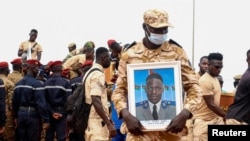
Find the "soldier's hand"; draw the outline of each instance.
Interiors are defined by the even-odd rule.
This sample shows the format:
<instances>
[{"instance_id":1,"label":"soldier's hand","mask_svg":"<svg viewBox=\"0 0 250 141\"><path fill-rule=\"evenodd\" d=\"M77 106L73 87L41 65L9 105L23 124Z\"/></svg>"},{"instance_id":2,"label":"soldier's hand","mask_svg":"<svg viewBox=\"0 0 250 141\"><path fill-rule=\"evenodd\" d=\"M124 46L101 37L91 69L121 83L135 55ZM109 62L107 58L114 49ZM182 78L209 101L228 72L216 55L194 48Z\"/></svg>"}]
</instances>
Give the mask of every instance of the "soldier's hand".
<instances>
[{"instance_id":1,"label":"soldier's hand","mask_svg":"<svg viewBox=\"0 0 250 141\"><path fill-rule=\"evenodd\" d=\"M5 131L5 127L3 126L4 127L0 127L0 134L1 134Z\"/></svg>"},{"instance_id":2,"label":"soldier's hand","mask_svg":"<svg viewBox=\"0 0 250 141\"><path fill-rule=\"evenodd\" d=\"M109 131L109 135L111 139L112 138L116 136L117 134L116 128L115 128L113 123L109 124L108 123L107 127Z\"/></svg>"},{"instance_id":3,"label":"soldier's hand","mask_svg":"<svg viewBox=\"0 0 250 141\"><path fill-rule=\"evenodd\" d=\"M53 118L58 119L60 119L62 116L62 114L58 113L53 113L52 117L53 115Z\"/></svg>"},{"instance_id":4,"label":"soldier's hand","mask_svg":"<svg viewBox=\"0 0 250 141\"><path fill-rule=\"evenodd\" d=\"M43 128L44 130L48 130L48 129L50 125L49 123L43 123Z\"/></svg>"},{"instance_id":5,"label":"soldier's hand","mask_svg":"<svg viewBox=\"0 0 250 141\"><path fill-rule=\"evenodd\" d=\"M186 124L186 120L190 118L191 114L188 110L184 109L176 116L176 117L172 119L172 120L166 129L167 132L177 133L181 132L184 128Z\"/></svg>"},{"instance_id":6,"label":"soldier's hand","mask_svg":"<svg viewBox=\"0 0 250 141\"><path fill-rule=\"evenodd\" d=\"M125 122L128 129L131 134L138 135L143 135L143 131L141 130L145 129L137 118L132 115L127 109L123 109L122 112L122 114L124 121Z\"/></svg>"}]
</instances>

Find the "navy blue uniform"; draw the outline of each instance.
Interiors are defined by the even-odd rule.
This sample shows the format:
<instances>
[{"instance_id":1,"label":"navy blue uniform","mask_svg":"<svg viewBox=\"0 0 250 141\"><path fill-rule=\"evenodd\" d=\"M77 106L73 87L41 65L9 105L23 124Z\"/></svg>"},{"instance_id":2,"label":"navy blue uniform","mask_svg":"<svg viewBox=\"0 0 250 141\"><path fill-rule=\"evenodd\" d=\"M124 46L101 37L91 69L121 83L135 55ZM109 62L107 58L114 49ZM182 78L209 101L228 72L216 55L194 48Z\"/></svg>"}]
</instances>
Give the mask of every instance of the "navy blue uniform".
<instances>
[{"instance_id":1,"label":"navy blue uniform","mask_svg":"<svg viewBox=\"0 0 250 141\"><path fill-rule=\"evenodd\" d=\"M65 109L65 105L67 100L67 98L71 93L71 87L69 81L62 77L61 76L61 75L54 74L44 83L46 100L49 111L50 117L50 126L46 133L46 141L53 141L54 137L54 133L56 132L56 135L57 141L64 141L66 140L67 132L67 127L66 120L67 114ZM62 117L60 119L56 119L52 117L53 113L58 113L62 114Z\"/></svg>"},{"instance_id":2,"label":"navy blue uniform","mask_svg":"<svg viewBox=\"0 0 250 141\"><path fill-rule=\"evenodd\" d=\"M44 88L41 82L32 76L28 74L16 84L12 101L13 115L16 120L17 118L17 127L19 140L33 141L37 141L40 140L41 124L41 119L43 119L45 123L49 123L49 119L48 112L46 106L45 96L44 92Z\"/></svg>"},{"instance_id":3,"label":"navy blue uniform","mask_svg":"<svg viewBox=\"0 0 250 141\"><path fill-rule=\"evenodd\" d=\"M4 126L6 122L6 114L5 99L5 90L4 83L2 79L0 79L0 127L4 127Z\"/></svg>"}]
</instances>

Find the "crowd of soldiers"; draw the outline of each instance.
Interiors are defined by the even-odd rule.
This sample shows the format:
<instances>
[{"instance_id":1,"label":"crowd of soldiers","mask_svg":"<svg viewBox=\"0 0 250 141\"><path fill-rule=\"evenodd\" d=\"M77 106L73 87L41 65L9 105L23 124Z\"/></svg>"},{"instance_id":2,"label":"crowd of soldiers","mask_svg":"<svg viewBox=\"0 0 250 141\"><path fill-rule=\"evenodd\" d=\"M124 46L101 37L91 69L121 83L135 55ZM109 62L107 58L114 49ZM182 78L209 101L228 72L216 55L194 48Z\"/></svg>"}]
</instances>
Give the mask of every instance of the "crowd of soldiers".
<instances>
[{"instance_id":1,"label":"crowd of soldiers","mask_svg":"<svg viewBox=\"0 0 250 141\"><path fill-rule=\"evenodd\" d=\"M218 77L223 67L223 55L217 52L211 53L205 58L204 56L206 69L198 74L194 70L191 66L187 55L182 47L172 39L168 38L168 27L174 27L170 24L168 15L166 11L157 9L148 9L143 16L144 21L142 25L145 35L141 42L135 42L122 46L114 40L107 40L108 48L104 47L99 47L95 49L95 45L93 41L86 42L82 48L77 49L75 43L69 43L68 48L69 52L64 59L52 60L45 64L41 64L42 52L43 50L40 44L36 42L38 32L35 28L30 31L28 40L21 43L18 49L18 58L11 60L12 72L10 73L9 63L4 61L0 63L0 129L1 139L7 141L37 141L41 140L52 141L55 139L59 141L81 141L85 140L90 141L94 140L109 141L119 136L117 140L140 141L187 141L198 140L207 141L207 130L209 124L233 124L242 125L249 124L249 115L248 86L248 79L242 77L235 93L235 101L229 108L228 112L223 111L219 106L221 91L221 86ZM128 108L128 82L127 65L131 64L159 62L167 62L175 60L180 62L181 78L183 91L183 106L179 113L174 116L171 121L164 129L149 131L142 124L138 117L134 116ZM67 113L65 109L65 105L68 96L72 94L77 83L81 83L84 78L85 73L89 73L92 68L97 68L103 71L94 71L92 75L86 79L86 102L93 105L90 111L87 129L81 133L77 133L67 128ZM110 67L111 61L114 62L111 81L115 84L113 90L108 89L105 79L104 69ZM155 100L148 105L151 111L153 105L162 104L162 100ZM117 115L116 119L122 119L117 128L114 124L112 120L116 120L110 115ZM152 86L151 94L154 99L157 90L155 86ZM247 50L247 56L248 68L250 65L250 50ZM155 113L161 110L155 109ZM163 89L162 84L159 89Z\"/></svg>"},{"instance_id":2,"label":"crowd of soldiers","mask_svg":"<svg viewBox=\"0 0 250 141\"><path fill-rule=\"evenodd\" d=\"M94 52L95 44L91 41L86 42L82 48L76 48L76 43L70 43L68 46L69 53L62 59L56 60L52 60L45 64L41 64L42 48L40 44L35 41L39 32L35 29L32 29L29 34L29 39L21 43L18 49L18 57L10 61L11 66L9 66L9 62L6 61L0 62L1 98L1 117L0 129L1 139L7 141L21 140L24 136L27 140L31 139L38 140L45 140L45 134L48 141L55 138L58 140L67 140L70 135L72 139L77 137L69 134L66 123L66 118L65 105L67 98L73 91L76 83L80 83L85 72L92 66L94 59ZM25 119L30 125L20 122L19 117L28 118L25 116L21 116L20 111L28 111L30 115L37 116L37 112L40 113L38 120ZM45 98L39 96L39 89L43 87L48 89L48 93L53 93L53 96L48 94ZM35 94L25 98L24 100L19 94L25 95L25 93L33 93ZM50 124L50 128L45 124L40 123L46 123ZM54 119L58 121L50 121L47 119ZM51 123L55 123L52 128ZM47 113L54 113L51 115ZM83 138L82 136L77 138Z\"/></svg>"}]
</instances>

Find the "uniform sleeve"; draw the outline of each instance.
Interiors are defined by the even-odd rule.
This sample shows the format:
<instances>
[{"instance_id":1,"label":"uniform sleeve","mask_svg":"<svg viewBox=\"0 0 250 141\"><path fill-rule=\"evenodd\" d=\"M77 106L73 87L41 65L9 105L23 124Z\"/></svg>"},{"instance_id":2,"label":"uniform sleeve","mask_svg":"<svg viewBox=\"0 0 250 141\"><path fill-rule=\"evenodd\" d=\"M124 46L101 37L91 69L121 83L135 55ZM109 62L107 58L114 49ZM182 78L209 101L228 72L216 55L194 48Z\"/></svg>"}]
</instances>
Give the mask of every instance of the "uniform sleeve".
<instances>
[{"instance_id":1,"label":"uniform sleeve","mask_svg":"<svg viewBox=\"0 0 250 141\"><path fill-rule=\"evenodd\" d=\"M25 50L24 46L24 42L21 42L19 46L19 49Z\"/></svg>"},{"instance_id":2,"label":"uniform sleeve","mask_svg":"<svg viewBox=\"0 0 250 141\"><path fill-rule=\"evenodd\" d=\"M35 87L34 85L35 91L34 93L35 97L36 107L42 119L43 119L45 123L49 123L49 117L46 103L45 96L45 91L44 87L40 82L36 82Z\"/></svg>"},{"instance_id":3,"label":"uniform sleeve","mask_svg":"<svg viewBox=\"0 0 250 141\"><path fill-rule=\"evenodd\" d=\"M118 117L120 117L120 113L122 109L127 108L127 77L126 66L127 64L125 60L121 58L119 63L118 70L118 77L116 81L116 86L114 90L111 99L114 104L116 111L117 109Z\"/></svg>"},{"instance_id":4,"label":"uniform sleeve","mask_svg":"<svg viewBox=\"0 0 250 141\"><path fill-rule=\"evenodd\" d=\"M12 110L12 101L14 90L15 85L12 81L8 80L8 82L7 80L5 86L7 89L7 103L6 103L8 107L9 110Z\"/></svg>"},{"instance_id":5,"label":"uniform sleeve","mask_svg":"<svg viewBox=\"0 0 250 141\"><path fill-rule=\"evenodd\" d=\"M51 106L48 101L50 100L50 96L48 92L48 88L47 90L46 87L48 84L46 84L50 81L46 81L44 84L44 92L46 103L47 108L49 112L49 113L53 113L53 110Z\"/></svg>"},{"instance_id":6,"label":"uniform sleeve","mask_svg":"<svg viewBox=\"0 0 250 141\"><path fill-rule=\"evenodd\" d=\"M5 99L5 89L3 81L0 79L0 127L3 127L5 125L6 121L6 114Z\"/></svg>"},{"instance_id":7,"label":"uniform sleeve","mask_svg":"<svg viewBox=\"0 0 250 141\"><path fill-rule=\"evenodd\" d=\"M37 44L37 52L42 52L43 50L41 45L39 44Z\"/></svg>"},{"instance_id":8,"label":"uniform sleeve","mask_svg":"<svg viewBox=\"0 0 250 141\"><path fill-rule=\"evenodd\" d=\"M201 89L198 83L198 79L195 72L190 65L189 62L188 58L185 52L182 48L178 48L179 58L178 59L180 60L181 64L181 70L182 84L184 89L184 93L186 94L184 101L184 108L188 110L194 115L197 109L197 106L201 101L202 96L201 98L202 92L201 94Z\"/></svg>"},{"instance_id":9,"label":"uniform sleeve","mask_svg":"<svg viewBox=\"0 0 250 141\"><path fill-rule=\"evenodd\" d=\"M86 60L86 55L84 53L83 55L79 55L79 58L78 63L83 64Z\"/></svg>"},{"instance_id":10,"label":"uniform sleeve","mask_svg":"<svg viewBox=\"0 0 250 141\"><path fill-rule=\"evenodd\" d=\"M68 81L66 83L65 89L66 87L66 92L65 92L66 94L65 97L66 95L65 104L69 95L70 96L72 93L71 83Z\"/></svg>"},{"instance_id":11,"label":"uniform sleeve","mask_svg":"<svg viewBox=\"0 0 250 141\"><path fill-rule=\"evenodd\" d=\"M13 118L16 119L17 118L18 108L19 108L18 105L19 105L18 102L19 96L18 98L20 91L20 89L18 89L15 87L12 100L12 106Z\"/></svg>"},{"instance_id":12,"label":"uniform sleeve","mask_svg":"<svg viewBox=\"0 0 250 141\"><path fill-rule=\"evenodd\" d=\"M90 75L91 79L90 77L90 96L99 96L101 97L103 93L104 90L106 89L105 84L105 78L104 74L98 71L96 71L91 74Z\"/></svg>"}]
</instances>

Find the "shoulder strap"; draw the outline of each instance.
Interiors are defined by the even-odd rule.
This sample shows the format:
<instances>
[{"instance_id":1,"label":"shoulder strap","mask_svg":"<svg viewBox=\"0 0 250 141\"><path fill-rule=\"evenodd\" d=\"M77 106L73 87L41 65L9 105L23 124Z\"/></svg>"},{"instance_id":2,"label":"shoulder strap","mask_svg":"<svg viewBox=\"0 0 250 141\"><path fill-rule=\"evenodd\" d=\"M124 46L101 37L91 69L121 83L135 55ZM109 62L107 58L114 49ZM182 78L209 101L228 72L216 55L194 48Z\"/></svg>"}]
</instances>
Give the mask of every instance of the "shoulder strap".
<instances>
[{"instance_id":1,"label":"shoulder strap","mask_svg":"<svg viewBox=\"0 0 250 141\"><path fill-rule=\"evenodd\" d=\"M96 70L101 71L99 68L92 68L94 69L90 69L88 73L84 75L82 84L84 84L86 80L90 73Z\"/></svg>"},{"instance_id":2,"label":"shoulder strap","mask_svg":"<svg viewBox=\"0 0 250 141\"><path fill-rule=\"evenodd\" d=\"M123 48L123 51L125 51L132 47L132 46L136 45L136 41L133 42L127 46Z\"/></svg>"},{"instance_id":3,"label":"shoulder strap","mask_svg":"<svg viewBox=\"0 0 250 141\"><path fill-rule=\"evenodd\" d=\"M32 47L33 48L37 45L37 41Z\"/></svg>"},{"instance_id":4,"label":"shoulder strap","mask_svg":"<svg viewBox=\"0 0 250 141\"><path fill-rule=\"evenodd\" d=\"M172 39L170 39L169 42L176 45L181 48L182 48L182 46Z\"/></svg>"}]
</instances>

